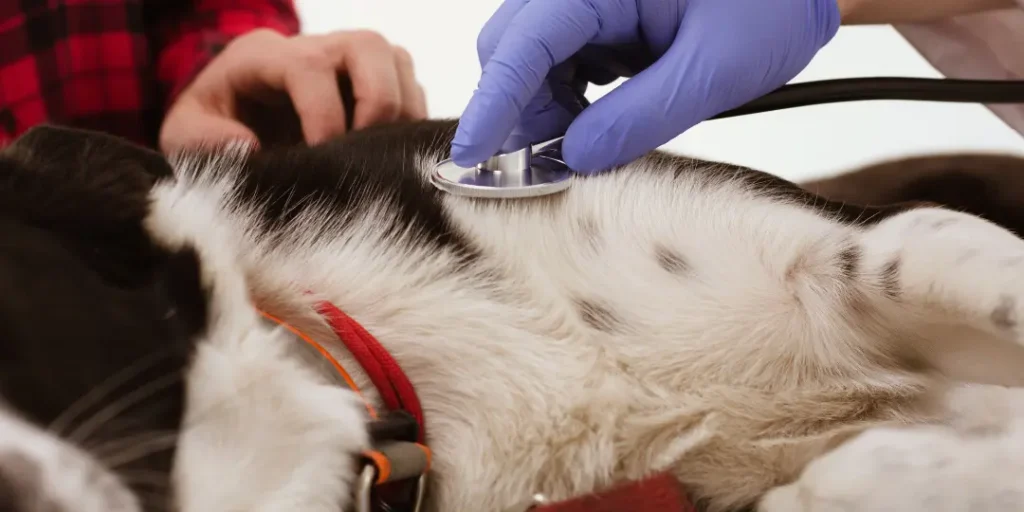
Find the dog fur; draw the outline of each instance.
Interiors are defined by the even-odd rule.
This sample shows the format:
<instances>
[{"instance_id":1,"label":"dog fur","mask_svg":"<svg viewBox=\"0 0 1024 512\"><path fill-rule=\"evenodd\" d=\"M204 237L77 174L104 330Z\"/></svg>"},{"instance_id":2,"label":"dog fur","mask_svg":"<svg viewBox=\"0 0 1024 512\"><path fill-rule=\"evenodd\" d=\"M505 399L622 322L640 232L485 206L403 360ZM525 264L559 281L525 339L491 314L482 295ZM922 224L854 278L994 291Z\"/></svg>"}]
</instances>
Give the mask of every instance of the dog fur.
<instances>
[{"instance_id":1,"label":"dog fur","mask_svg":"<svg viewBox=\"0 0 1024 512\"><path fill-rule=\"evenodd\" d=\"M823 198L782 179L747 169L653 153L624 168L584 178L562 195L510 201L475 200L440 194L427 183L427 173L446 153L455 122L431 121L364 129L323 145L255 151L243 146L178 155L168 163L154 153L104 135L56 127L36 127L0 153L0 219L7 234L2 252L3 409L0 419L0 504L12 510L238 512L336 512L349 506L357 454L369 443L363 405L302 356L293 335L260 319L257 307L272 312L321 340L376 403L368 378L312 310L315 300L331 300L378 337L410 377L423 403L434 461L426 510L433 512L497 512L537 492L558 501L662 470L672 471L703 509L717 511L754 507L762 511L1003 510L1024 505L1024 405L1016 388L1024 383L1024 239L979 216L924 204L863 207Z\"/></svg>"}]
</instances>

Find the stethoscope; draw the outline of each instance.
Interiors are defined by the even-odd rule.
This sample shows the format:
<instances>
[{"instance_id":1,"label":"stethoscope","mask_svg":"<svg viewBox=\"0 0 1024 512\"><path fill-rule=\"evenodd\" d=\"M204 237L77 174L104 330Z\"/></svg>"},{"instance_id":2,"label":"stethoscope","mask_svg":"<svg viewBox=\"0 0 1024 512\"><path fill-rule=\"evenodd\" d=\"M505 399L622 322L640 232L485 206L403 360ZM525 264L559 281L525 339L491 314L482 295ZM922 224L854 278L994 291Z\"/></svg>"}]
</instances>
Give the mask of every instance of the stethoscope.
<instances>
[{"instance_id":1,"label":"stethoscope","mask_svg":"<svg viewBox=\"0 0 1024 512\"><path fill-rule=\"evenodd\" d=\"M1024 103L1024 81L943 79L885 77L826 80L788 84L744 105L714 116L712 120L807 106L842 102L876 100L899 100L989 104ZM498 154L471 168L460 167L449 159L438 164L431 175L431 182L440 190L457 196L500 199L535 197L558 193L570 188L574 173L561 158L561 136L549 140L529 145L520 149ZM568 61L556 67L548 77L556 102L577 115L590 104L583 94L588 83L603 85L622 77L631 77L655 61L645 48L637 45L616 48L588 46Z\"/></svg>"}]
</instances>

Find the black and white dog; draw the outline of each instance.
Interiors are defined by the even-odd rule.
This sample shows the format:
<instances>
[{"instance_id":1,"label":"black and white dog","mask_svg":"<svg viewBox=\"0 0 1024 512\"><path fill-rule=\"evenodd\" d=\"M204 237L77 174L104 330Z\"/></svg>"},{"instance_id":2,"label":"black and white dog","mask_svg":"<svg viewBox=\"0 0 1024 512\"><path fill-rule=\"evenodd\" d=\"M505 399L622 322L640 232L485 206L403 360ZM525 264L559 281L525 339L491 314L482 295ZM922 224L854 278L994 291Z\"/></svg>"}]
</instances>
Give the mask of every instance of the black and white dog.
<instances>
[{"instance_id":1,"label":"black and white dog","mask_svg":"<svg viewBox=\"0 0 1024 512\"><path fill-rule=\"evenodd\" d=\"M433 463L424 511L497 512L537 492L561 500L661 471L671 472L695 499L714 512L752 506L764 511L1005 510L1024 508L1024 396L1014 388L1024 382L1024 239L972 214L920 204L862 207L828 200L786 181L757 171L654 153L622 169L583 178L561 196L489 202L440 194L426 180L433 165L446 156L455 122L431 121L370 128L319 146L252 151L242 147L165 158L112 137L56 127L37 127L0 152L0 362L0 509L19 511L339 512L351 506L358 459L371 443L367 411L357 395L303 357L297 335L260 315L266 311L316 339L350 373L372 405L381 401L364 371L315 310L319 300L332 302L376 337L411 379L423 406Z\"/></svg>"}]
</instances>

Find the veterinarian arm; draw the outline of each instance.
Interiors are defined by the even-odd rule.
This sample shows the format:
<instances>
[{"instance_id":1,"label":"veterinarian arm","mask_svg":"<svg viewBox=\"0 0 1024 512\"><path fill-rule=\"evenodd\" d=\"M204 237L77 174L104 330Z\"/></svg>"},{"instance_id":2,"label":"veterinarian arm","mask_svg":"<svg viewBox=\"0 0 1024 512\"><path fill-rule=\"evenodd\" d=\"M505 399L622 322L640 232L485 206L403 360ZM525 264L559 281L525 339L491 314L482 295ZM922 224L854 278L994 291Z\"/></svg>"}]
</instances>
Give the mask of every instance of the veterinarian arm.
<instances>
[{"instance_id":1,"label":"veterinarian arm","mask_svg":"<svg viewBox=\"0 0 1024 512\"><path fill-rule=\"evenodd\" d=\"M344 132L346 118L338 82L339 73L345 72L351 80L355 102L353 129L401 119L420 119L426 116L425 96L415 77L411 57L404 49L393 46L378 34L367 31L338 32L322 35L298 35L299 22L291 0L194 0L187 11L160 24L164 32L158 59L159 76L167 91L167 113L160 131L160 146L166 153L188 146L237 139L256 141L256 135L239 120L236 105L239 98L271 101L279 93L286 94L298 115L306 142L313 144Z\"/></svg>"},{"instance_id":2,"label":"veterinarian arm","mask_svg":"<svg viewBox=\"0 0 1024 512\"><path fill-rule=\"evenodd\" d=\"M844 24L890 24L928 22L978 12L1018 6L1017 0L839 0Z\"/></svg>"}]
</instances>

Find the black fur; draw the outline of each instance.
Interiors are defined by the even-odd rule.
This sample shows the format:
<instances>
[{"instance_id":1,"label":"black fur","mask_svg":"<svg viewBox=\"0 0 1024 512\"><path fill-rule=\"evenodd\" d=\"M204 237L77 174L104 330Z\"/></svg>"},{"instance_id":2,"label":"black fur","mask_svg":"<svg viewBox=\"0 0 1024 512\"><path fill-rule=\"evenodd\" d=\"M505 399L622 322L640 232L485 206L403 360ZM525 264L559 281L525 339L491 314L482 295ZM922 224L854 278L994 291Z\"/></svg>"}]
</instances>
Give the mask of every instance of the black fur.
<instances>
[{"instance_id":1,"label":"black fur","mask_svg":"<svg viewBox=\"0 0 1024 512\"><path fill-rule=\"evenodd\" d=\"M38 425L48 427L83 396L128 369L135 368L136 374L113 389L100 402L74 416L62 433L66 435L129 393L158 381L166 382L94 431L83 444L95 446L146 432L168 433L178 430L183 410L184 388L180 377L195 341L206 325L207 294L199 287L199 259L194 250L169 251L154 245L141 225L148 211L148 192L155 182L170 177L171 169L161 155L109 136L55 127L37 127L0 153L0 230L4 235L0 250L0 390L4 403ZM163 449L116 468L125 472L144 470L167 475L173 450ZM146 489L147 495L167 489Z\"/></svg>"},{"instance_id":2,"label":"black fur","mask_svg":"<svg viewBox=\"0 0 1024 512\"><path fill-rule=\"evenodd\" d=\"M441 194L416 172L414 156L426 149L436 147L455 128L451 122L435 122L399 123L357 131L329 142L313 147L300 146L267 150L252 155L240 173L241 197L250 199L257 205L268 232L287 232L301 209L296 206L314 202L323 203L339 214L362 207L380 198L398 206L401 222L395 226L382 225L381 229L412 229L422 242L448 248L470 260L478 254L472 243L456 230L441 207Z\"/></svg>"}]
</instances>

